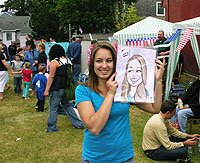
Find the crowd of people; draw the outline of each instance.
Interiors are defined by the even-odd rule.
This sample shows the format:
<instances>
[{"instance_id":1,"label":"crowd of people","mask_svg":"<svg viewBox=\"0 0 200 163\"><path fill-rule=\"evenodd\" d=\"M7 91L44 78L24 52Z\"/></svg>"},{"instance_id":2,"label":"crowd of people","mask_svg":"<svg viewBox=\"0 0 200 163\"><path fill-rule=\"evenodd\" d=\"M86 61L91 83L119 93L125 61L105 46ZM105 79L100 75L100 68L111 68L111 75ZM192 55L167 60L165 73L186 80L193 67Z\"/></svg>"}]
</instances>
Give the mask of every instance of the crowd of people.
<instances>
[{"instance_id":1,"label":"crowd of people","mask_svg":"<svg viewBox=\"0 0 200 163\"><path fill-rule=\"evenodd\" d=\"M56 127L57 115L59 112L58 108L62 108L65 112L65 113L69 118L75 128L83 128L83 123L78 117L74 109L74 103L67 100L65 95L67 78L66 77L66 62L70 62L72 65L72 60L67 59L65 52L62 46L55 44L50 50L49 54L49 58L45 52L45 40L43 39L36 45L31 35L27 34L25 38L26 38L26 46L22 48L17 46L14 41L11 41L11 45L7 48L7 46L1 40L0 45L0 60L1 58L0 67L0 99L3 100L4 98L3 93L8 82L8 70L13 75L14 87L14 92L16 96L21 96L26 100L30 100L30 92L36 96L37 101L35 105L35 109L39 112L44 112L45 100L45 96L49 96L49 116L47 126L47 132L51 132L59 130ZM74 43L80 44L78 35ZM55 39L50 38L50 42L55 43ZM81 51L79 53L77 57L80 57ZM49 67L49 71L47 71L47 66ZM50 63L48 66L48 61ZM76 79L78 80L76 75Z\"/></svg>"},{"instance_id":2,"label":"crowd of people","mask_svg":"<svg viewBox=\"0 0 200 163\"><path fill-rule=\"evenodd\" d=\"M130 103L114 102L114 97L119 83L115 80L117 57L116 47L107 42L103 42L93 41L88 51L88 60L87 62L89 71L88 80L83 82L78 81L81 73L81 59L82 49L81 42L84 37L77 35L74 41L70 44L66 54L61 45L56 44L51 47L47 58L44 41L42 41L36 46L30 35L27 35L26 48L17 48L12 40L8 50L1 40L0 45L0 100L4 99L3 93L8 81L8 71L10 71L14 78L14 92L17 96L21 95L25 100L29 100L29 93L30 87L35 93L38 102L35 105L35 109L40 112L44 112L45 98L49 95L49 113L47 123L47 128L45 131L49 133L58 131L57 124L57 120L60 108L67 115L70 121L75 128L81 129L85 128L84 135L82 153L82 163L100 163L115 162L134 163L134 153L130 128L130 122L129 115ZM141 98L140 102L133 104L146 112L154 114L148 121L144 128L142 147L146 156L154 160L189 160L188 155L188 146L195 146L200 138L200 134L185 134L186 122L184 120L184 130L179 131L169 124L169 120L176 114L176 104L169 100L163 102L162 98L163 90L163 76L166 65L165 57L161 60L156 59L155 78L155 96L154 103L145 103L145 87L134 92L134 100ZM76 86L75 101L70 101L66 98L67 72L67 65L69 62L72 66L73 70L73 82ZM192 108L200 108L198 98L194 107L192 102L188 99L184 102L189 102L190 111L194 112ZM142 56L136 56L137 61L132 57L129 64L135 65ZM158 36L159 41L160 35L164 35L164 31L159 31ZM157 54L164 56L170 52L166 52ZM50 63L47 72L47 66L48 58ZM78 109L80 117L76 114ZM124 97L128 98L129 92ZM183 111L179 111L179 117ZM55 43L54 39L50 40ZM200 89L198 84L197 89ZM140 94L144 94L144 97Z\"/></svg>"}]
</instances>

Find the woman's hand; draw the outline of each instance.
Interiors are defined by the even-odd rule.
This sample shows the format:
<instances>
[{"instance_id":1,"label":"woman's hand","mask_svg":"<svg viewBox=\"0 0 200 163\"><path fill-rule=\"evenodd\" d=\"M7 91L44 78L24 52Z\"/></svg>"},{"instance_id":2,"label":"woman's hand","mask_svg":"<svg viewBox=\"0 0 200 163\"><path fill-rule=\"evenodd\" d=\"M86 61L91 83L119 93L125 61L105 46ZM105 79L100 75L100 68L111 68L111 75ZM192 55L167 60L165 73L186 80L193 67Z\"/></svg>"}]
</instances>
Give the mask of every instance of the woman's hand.
<instances>
[{"instance_id":1,"label":"woman's hand","mask_svg":"<svg viewBox=\"0 0 200 163\"><path fill-rule=\"evenodd\" d=\"M165 68L166 63L165 62L165 58L163 58L163 62L159 61L161 60L156 59L156 65L155 72L155 76L157 81L162 80L162 78Z\"/></svg>"},{"instance_id":2,"label":"woman's hand","mask_svg":"<svg viewBox=\"0 0 200 163\"><path fill-rule=\"evenodd\" d=\"M106 93L113 95L115 95L117 87L118 87L118 85L117 81L114 80L114 79L116 75L116 71L108 80L106 83L107 90L108 92Z\"/></svg>"}]
</instances>

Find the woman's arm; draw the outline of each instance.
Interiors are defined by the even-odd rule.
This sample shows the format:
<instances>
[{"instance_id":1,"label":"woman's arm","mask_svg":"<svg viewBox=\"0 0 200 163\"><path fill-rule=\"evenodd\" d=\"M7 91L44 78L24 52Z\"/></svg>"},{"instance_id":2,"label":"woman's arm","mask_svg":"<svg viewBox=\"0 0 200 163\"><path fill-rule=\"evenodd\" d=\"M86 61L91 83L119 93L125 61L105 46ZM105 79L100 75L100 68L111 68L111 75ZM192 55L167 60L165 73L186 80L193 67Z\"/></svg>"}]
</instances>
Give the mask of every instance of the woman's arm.
<instances>
[{"instance_id":1,"label":"woman's arm","mask_svg":"<svg viewBox=\"0 0 200 163\"><path fill-rule=\"evenodd\" d=\"M4 60L1 60L3 64L8 70L12 72L12 70L8 64L6 63L6 59L2 59Z\"/></svg>"},{"instance_id":2,"label":"woman's arm","mask_svg":"<svg viewBox=\"0 0 200 163\"><path fill-rule=\"evenodd\" d=\"M59 67L60 66L58 62L56 60L52 60L54 61L51 61L49 67L50 67L49 76L47 82L46 88L44 94L44 96L48 96L49 95L49 91L54 79L55 74L57 67Z\"/></svg>"},{"instance_id":3,"label":"woman's arm","mask_svg":"<svg viewBox=\"0 0 200 163\"><path fill-rule=\"evenodd\" d=\"M95 112L94 108L91 102L87 101L82 102L77 105L78 110L81 118L86 127L90 130L93 134L98 135L105 126L108 120L113 102L113 101L117 86L118 85L116 81L113 81L115 75L114 73L108 81L107 81L106 85L109 86L109 89L102 104L98 110L99 111Z\"/></svg>"},{"instance_id":4,"label":"woman's arm","mask_svg":"<svg viewBox=\"0 0 200 163\"><path fill-rule=\"evenodd\" d=\"M156 79L155 92L155 96L154 103L150 104L152 103L140 103L136 104L136 106L145 111L151 113L159 113L162 102L162 77L164 72L165 60L164 58L162 63L160 60L156 60L156 66L155 75Z\"/></svg>"}]
</instances>

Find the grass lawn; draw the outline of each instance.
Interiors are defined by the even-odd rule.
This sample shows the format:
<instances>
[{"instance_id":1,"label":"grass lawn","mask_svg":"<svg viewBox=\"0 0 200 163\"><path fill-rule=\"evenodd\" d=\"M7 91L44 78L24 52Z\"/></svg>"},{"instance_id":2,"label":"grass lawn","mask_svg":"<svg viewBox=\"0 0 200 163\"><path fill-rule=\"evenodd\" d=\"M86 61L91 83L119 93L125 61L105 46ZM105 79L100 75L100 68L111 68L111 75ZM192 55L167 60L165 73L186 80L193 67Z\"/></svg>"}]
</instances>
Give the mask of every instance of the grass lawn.
<instances>
[{"instance_id":1,"label":"grass lawn","mask_svg":"<svg viewBox=\"0 0 200 163\"><path fill-rule=\"evenodd\" d=\"M36 100L34 96L30 96L30 100L24 100L19 96L14 96L13 85L11 90L5 91L5 99L2 101L0 101L0 123L1 127L0 134L0 163L14 163L45 162L60 163L64 162L71 163L76 163L80 162L81 158L81 150L83 135L83 130L74 129L70 123L69 119L65 116L61 115L58 116L58 124L59 132L55 133L45 133L44 130L46 129L48 113L48 101L46 101L44 113L39 113L34 109ZM146 122L151 115L134 107L130 110L131 126L131 131L133 139L134 148L135 152L135 163L152 163L157 161L152 161L145 156L142 151L141 147L143 128ZM190 155L193 163L198 163L200 159L200 155L197 151L197 149L195 146L193 153ZM195 125L192 132L195 133L197 132L200 133L200 125ZM188 77L184 78L184 82L192 80ZM12 85L12 76L10 76L10 85Z\"/></svg>"}]
</instances>

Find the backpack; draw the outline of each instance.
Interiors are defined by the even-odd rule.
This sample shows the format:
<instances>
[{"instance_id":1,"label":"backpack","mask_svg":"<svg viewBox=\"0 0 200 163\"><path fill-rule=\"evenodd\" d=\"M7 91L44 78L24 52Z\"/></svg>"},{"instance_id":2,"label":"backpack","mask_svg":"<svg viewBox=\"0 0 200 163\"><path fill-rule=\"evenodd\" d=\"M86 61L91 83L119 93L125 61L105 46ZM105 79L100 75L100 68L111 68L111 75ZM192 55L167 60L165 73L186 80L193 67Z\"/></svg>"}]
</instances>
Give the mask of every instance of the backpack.
<instances>
[{"instance_id":1,"label":"backpack","mask_svg":"<svg viewBox=\"0 0 200 163\"><path fill-rule=\"evenodd\" d=\"M67 57L67 62L66 66L67 72L67 76L66 74L67 79L66 94L68 100L74 100L75 98L75 86L73 82L73 75L72 66L69 62Z\"/></svg>"},{"instance_id":2,"label":"backpack","mask_svg":"<svg viewBox=\"0 0 200 163\"><path fill-rule=\"evenodd\" d=\"M62 74L66 77L66 96L68 101L76 99L75 98L75 85L73 83L73 75L72 66L69 62L67 57L66 60L67 58L67 63L63 64L59 59L56 59L60 64L65 66L66 67L66 71Z\"/></svg>"},{"instance_id":3,"label":"backpack","mask_svg":"<svg viewBox=\"0 0 200 163\"><path fill-rule=\"evenodd\" d=\"M72 66L69 62L67 57L67 61L66 65L67 73L66 71L67 75L66 74L67 82L67 88L69 88L71 84L72 82L73 84L73 75Z\"/></svg>"}]
</instances>

